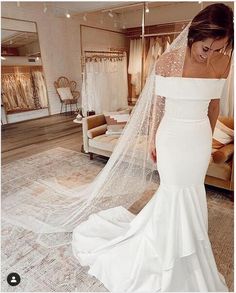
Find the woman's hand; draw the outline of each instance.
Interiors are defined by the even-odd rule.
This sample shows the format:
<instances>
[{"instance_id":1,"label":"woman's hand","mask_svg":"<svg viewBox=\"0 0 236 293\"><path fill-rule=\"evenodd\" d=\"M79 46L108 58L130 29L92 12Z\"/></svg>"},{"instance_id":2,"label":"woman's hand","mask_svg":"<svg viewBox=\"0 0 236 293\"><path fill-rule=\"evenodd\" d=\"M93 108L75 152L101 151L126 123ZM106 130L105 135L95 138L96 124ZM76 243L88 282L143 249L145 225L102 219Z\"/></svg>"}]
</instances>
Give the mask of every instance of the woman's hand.
<instances>
[{"instance_id":1,"label":"woman's hand","mask_svg":"<svg viewBox=\"0 0 236 293\"><path fill-rule=\"evenodd\" d=\"M157 160L156 155L156 147L154 142L151 142L149 145L149 153L151 158L154 163L156 163L156 158Z\"/></svg>"}]
</instances>

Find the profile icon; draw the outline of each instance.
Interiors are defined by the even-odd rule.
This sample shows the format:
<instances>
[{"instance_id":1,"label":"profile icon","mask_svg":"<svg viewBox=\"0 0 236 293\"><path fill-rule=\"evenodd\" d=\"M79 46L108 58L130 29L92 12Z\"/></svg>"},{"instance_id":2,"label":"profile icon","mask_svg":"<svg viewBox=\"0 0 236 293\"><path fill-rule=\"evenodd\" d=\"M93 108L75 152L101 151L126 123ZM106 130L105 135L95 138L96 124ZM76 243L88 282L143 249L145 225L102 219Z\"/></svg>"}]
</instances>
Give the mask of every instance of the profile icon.
<instances>
[{"instance_id":1,"label":"profile icon","mask_svg":"<svg viewBox=\"0 0 236 293\"><path fill-rule=\"evenodd\" d=\"M16 282L16 277L14 276L12 276L12 278L10 282L12 283L16 283L17 281Z\"/></svg>"},{"instance_id":2,"label":"profile icon","mask_svg":"<svg viewBox=\"0 0 236 293\"><path fill-rule=\"evenodd\" d=\"M10 273L7 277L7 281L9 285L13 286L17 286L20 282L20 278L19 274L18 274L14 272L12 273Z\"/></svg>"}]
</instances>

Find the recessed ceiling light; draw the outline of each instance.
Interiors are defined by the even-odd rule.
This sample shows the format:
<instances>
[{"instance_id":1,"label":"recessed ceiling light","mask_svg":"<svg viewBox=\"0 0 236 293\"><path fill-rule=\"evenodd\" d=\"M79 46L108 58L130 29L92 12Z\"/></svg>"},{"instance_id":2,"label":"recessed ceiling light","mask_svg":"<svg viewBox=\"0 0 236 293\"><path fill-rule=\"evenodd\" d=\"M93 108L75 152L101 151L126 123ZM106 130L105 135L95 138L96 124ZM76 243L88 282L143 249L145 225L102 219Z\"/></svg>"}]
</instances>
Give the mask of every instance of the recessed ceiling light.
<instances>
[{"instance_id":1,"label":"recessed ceiling light","mask_svg":"<svg viewBox=\"0 0 236 293\"><path fill-rule=\"evenodd\" d=\"M66 17L69 18L71 17L70 12L69 14L68 9L65 14Z\"/></svg>"},{"instance_id":2,"label":"recessed ceiling light","mask_svg":"<svg viewBox=\"0 0 236 293\"><path fill-rule=\"evenodd\" d=\"M47 7L46 3L44 3L44 7L43 12L46 13L47 11Z\"/></svg>"}]
</instances>

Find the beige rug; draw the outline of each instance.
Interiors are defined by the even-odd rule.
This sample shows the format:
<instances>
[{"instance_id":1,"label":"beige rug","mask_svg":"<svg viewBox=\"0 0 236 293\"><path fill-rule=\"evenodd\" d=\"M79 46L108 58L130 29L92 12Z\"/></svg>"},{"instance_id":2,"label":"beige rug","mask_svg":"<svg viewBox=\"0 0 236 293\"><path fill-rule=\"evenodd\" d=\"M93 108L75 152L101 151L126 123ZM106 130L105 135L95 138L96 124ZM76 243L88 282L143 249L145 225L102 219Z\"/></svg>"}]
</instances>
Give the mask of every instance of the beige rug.
<instances>
[{"instance_id":1,"label":"beige rug","mask_svg":"<svg viewBox=\"0 0 236 293\"><path fill-rule=\"evenodd\" d=\"M87 274L88 267L81 267L78 262L74 257L70 245L52 249L45 248L36 243L36 234L14 226L9 223L2 221L2 292L69 292L73 291L84 292L107 292L103 285L95 278ZM27 190L37 179L45 179L56 178L59 183L66 187L71 187L75 186L80 182L81 184L89 182L98 174L105 164L106 160L98 159L91 161L86 155L66 149L60 148L57 148L26 158L13 162L2 167L2 197L4 198L21 190ZM209 213L209 234L219 270L226 278L227 284L233 293L233 203L231 202L219 192L213 192L209 189L207 189ZM9 286L6 281L6 276L12 272L17 272L21 277L21 282L18 286L14 287ZM133 205L130 210L137 214L150 198L151 194L147 194Z\"/></svg>"}]
</instances>

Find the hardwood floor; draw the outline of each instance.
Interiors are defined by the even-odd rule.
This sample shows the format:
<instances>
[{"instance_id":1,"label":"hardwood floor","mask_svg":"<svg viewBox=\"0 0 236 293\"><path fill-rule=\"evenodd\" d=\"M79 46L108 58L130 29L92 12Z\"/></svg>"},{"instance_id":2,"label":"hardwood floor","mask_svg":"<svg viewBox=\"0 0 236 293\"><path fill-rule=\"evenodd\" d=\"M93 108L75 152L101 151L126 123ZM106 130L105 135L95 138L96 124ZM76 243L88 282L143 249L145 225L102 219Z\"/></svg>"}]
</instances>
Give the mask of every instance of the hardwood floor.
<instances>
[{"instance_id":1,"label":"hardwood floor","mask_svg":"<svg viewBox=\"0 0 236 293\"><path fill-rule=\"evenodd\" d=\"M81 151L82 141L82 125L72 122L76 115L65 115L59 114L51 116L28 121L20 122L11 124L3 125L1 130L2 164L6 164L15 160L41 152L56 147L62 147L77 151Z\"/></svg>"}]
</instances>

